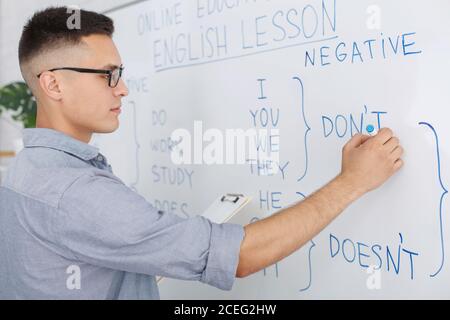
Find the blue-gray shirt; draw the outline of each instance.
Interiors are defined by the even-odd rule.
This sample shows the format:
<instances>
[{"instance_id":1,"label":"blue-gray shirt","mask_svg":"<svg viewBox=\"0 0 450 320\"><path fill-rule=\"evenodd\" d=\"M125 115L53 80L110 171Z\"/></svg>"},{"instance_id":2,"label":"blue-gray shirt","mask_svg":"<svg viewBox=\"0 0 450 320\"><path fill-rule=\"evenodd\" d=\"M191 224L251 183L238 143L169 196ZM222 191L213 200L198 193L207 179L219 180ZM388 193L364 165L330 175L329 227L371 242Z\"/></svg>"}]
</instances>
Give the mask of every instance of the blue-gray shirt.
<instances>
[{"instance_id":1,"label":"blue-gray shirt","mask_svg":"<svg viewBox=\"0 0 450 320\"><path fill-rule=\"evenodd\" d=\"M240 247L244 234L243 227L235 224L216 224L199 216L188 219L156 210L150 203L129 188L113 174L110 166L97 148L74 139L60 132L48 129L25 129L24 134L24 147L10 167L0 189L0 299L159 299L159 294L155 276L162 276L188 280L197 280L225 290L231 289L235 279Z\"/></svg>"}]
</instances>

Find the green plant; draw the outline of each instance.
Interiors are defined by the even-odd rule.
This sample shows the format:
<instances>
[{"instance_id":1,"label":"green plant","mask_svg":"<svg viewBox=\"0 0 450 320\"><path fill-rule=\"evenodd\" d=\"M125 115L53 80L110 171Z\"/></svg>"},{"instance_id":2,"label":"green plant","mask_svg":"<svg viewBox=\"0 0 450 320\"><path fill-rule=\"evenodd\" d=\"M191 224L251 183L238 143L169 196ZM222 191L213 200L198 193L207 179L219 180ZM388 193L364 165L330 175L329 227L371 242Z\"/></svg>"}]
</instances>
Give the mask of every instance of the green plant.
<instances>
[{"instance_id":1,"label":"green plant","mask_svg":"<svg viewBox=\"0 0 450 320\"><path fill-rule=\"evenodd\" d=\"M0 116L4 111L8 110L12 111L12 118L17 121L21 121L24 125L25 128L34 128L36 125L36 121L37 105L35 100L33 96L26 83L22 82L15 82L0 88Z\"/></svg>"}]
</instances>

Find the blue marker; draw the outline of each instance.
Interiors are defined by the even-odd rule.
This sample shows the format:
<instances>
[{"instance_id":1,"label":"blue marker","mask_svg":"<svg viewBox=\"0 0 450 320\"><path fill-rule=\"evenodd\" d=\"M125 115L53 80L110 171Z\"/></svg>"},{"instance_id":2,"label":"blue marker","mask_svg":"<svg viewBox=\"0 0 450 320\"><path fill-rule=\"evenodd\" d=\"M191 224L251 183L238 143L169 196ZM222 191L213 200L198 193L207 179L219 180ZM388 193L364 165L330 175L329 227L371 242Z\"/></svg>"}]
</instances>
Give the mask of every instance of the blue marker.
<instances>
[{"instance_id":1,"label":"blue marker","mask_svg":"<svg viewBox=\"0 0 450 320\"><path fill-rule=\"evenodd\" d=\"M369 134L370 135L372 136L377 134L378 133L376 129L375 131L375 127L372 125L368 125L366 129Z\"/></svg>"}]
</instances>

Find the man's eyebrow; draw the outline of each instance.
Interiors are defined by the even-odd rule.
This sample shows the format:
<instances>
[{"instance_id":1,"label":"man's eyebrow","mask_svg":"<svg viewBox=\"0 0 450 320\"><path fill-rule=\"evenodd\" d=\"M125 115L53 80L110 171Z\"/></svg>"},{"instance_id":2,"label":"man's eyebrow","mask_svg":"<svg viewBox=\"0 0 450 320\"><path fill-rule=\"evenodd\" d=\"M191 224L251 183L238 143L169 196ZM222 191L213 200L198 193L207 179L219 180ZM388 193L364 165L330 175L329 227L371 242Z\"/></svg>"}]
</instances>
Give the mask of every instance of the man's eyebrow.
<instances>
[{"instance_id":1,"label":"man's eyebrow","mask_svg":"<svg viewBox=\"0 0 450 320\"><path fill-rule=\"evenodd\" d=\"M120 68L120 65L110 64L108 64L104 66L103 65L102 69L111 70L117 69Z\"/></svg>"}]
</instances>

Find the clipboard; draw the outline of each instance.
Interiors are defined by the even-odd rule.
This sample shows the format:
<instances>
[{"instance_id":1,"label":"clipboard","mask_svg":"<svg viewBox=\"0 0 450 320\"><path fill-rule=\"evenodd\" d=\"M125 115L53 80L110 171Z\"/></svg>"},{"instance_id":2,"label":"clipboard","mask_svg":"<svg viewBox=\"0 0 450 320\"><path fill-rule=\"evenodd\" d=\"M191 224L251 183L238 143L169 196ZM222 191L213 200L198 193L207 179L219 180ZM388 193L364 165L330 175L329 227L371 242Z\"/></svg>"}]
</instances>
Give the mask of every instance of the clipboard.
<instances>
[{"instance_id":1,"label":"clipboard","mask_svg":"<svg viewBox=\"0 0 450 320\"><path fill-rule=\"evenodd\" d=\"M212 203L204 212L202 216L207 219L214 223L226 223L232 218L240 211L251 201L251 197L240 194L234 194L232 193L221 196ZM157 283L159 284L165 277L157 277Z\"/></svg>"},{"instance_id":2,"label":"clipboard","mask_svg":"<svg viewBox=\"0 0 450 320\"><path fill-rule=\"evenodd\" d=\"M215 223L226 223L235 215L241 210L251 201L251 197L247 197L241 194L227 194L220 197L208 207L202 215L204 217Z\"/></svg>"}]
</instances>

